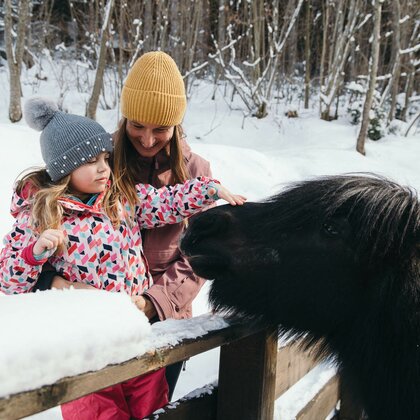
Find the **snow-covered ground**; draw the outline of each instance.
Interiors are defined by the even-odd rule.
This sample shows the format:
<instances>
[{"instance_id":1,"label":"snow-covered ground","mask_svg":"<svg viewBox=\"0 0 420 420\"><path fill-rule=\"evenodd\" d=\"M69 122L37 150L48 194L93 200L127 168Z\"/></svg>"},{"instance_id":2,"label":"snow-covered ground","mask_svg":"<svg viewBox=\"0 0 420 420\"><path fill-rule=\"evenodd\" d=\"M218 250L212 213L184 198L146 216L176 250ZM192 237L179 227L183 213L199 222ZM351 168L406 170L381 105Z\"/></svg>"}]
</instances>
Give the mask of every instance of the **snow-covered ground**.
<instances>
[{"instance_id":1,"label":"snow-covered ground","mask_svg":"<svg viewBox=\"0 0 420 420\"><path fill-rule=\"evenodd\" d=\"M372 172L387 176L398 182L420 190L420 172L418 168L420 153L420 134L404 137L389 135L377 142L367 141L365 157L355 151L358 128L349 124L344 116L333 122L320 121L315 110L298 109L299 118L292 119L284 118L281 105L265 119L245 118L236 104L229 105L222 96L222 89L216 93L216 99L212 101L213 88L211 84L201 83L194 88L184 123L184 127L193 150L210 161L214 176L219 179L232 191L246 195L251 200L259 200L278 191L287 183L323 175L356 172ZM47 321L48 330L36 330L46 325L36 321L37 307L43 298L44 311L51 304L50 314L54 314L57 305L70 310L75 294L56 292L57 302L47 302L47 298L20 296L0 298L0 316L7 319L7 329L2 329L0 344L3 359L0 366L0 394L26 389L28 384L2 380L6 372L9 378L28 366L34 368L40 363L44 363L47 370L54 371L54 378L74 372L66 366L48 365L51 348L49 344L52 337L66 344L68 333L52 315ZM67 350L67 360L76 370L99 367L106 363L132 357L132 348L128 344L115 353L111 351L100 360L93 356L107 343L126 343L132 340L142 349L153 343L153 333L141 315L133 312L131 308L121 309L126 303L122 297L98 300L103 294L99 292L94 303L87 305L76 326L86 329L73 342L71 351ZM21 171L31 166L42 164L38 140L39 134L27 127L23 121L12 125L7 118L7 75L0 68L0 175L0 233L2 237L10 228L12 223L9 208L13 182ZM214 350L191 359L182 373L173 399L181 397L195 388L217 380L218 351ZM299 409L334 372L326 366L316 372L276 404L275 419L290 420ZM57 98L58 91L52 82L32 84L29 77L23 86L24 96L28 97L35 93ZM124 318L124 328L98 328L98 318L88 316L93 307L99 318L101 313L107 312ZM70 90L65 95L63 104L71 112L83 114L85 96ZM119 113L114 110L98 110L98 120L111 132L116 128ZM194 313L198 315L208 312L206 285L194 303ZM60 419L60 410L56 408L32 417L37 420ZM161 342L169 342L173 329L172 323L160 332ZM28 365L18 362L20 352L25 352ZM4 357L5 342L9 352L8 359ZM41 377L50 377L44 372ZM36 385L43 384L41 378ZM45 344L45 354L41 350Z\"/></svg>"}]
</instances>

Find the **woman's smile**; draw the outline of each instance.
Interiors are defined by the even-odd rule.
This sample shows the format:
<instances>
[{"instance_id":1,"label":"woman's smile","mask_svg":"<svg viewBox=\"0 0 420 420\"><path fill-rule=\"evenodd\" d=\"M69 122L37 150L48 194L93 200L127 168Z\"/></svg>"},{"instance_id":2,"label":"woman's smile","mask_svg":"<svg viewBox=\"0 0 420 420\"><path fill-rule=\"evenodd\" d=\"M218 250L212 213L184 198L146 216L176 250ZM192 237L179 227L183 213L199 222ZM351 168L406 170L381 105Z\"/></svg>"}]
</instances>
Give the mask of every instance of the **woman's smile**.
<instances>
[{"instance_id":1,"label":"woman's smile","mask_svg":"<svg viewBox=\"0 0 420 420\"><path fill-rule=\"evenodd\" d=\"M150 145L146 144L141 140L139 140L140 143L142 147L149 150L150 149L154 148L157 144L158 143L155 138L154 143Z\"/></svg>"},{"instance_id":2,"label":"woman's smile","mask_svg":"<svg viewBox=\"0 0 420 420\"><path fill-rule=\"evenodd\" d=\"M138 153L144 157L153 157L168 144L172 137L174 132L174 126L169 127L138 122L127 120L126 126L127 136Z\"/></svg>"}]
</instances>

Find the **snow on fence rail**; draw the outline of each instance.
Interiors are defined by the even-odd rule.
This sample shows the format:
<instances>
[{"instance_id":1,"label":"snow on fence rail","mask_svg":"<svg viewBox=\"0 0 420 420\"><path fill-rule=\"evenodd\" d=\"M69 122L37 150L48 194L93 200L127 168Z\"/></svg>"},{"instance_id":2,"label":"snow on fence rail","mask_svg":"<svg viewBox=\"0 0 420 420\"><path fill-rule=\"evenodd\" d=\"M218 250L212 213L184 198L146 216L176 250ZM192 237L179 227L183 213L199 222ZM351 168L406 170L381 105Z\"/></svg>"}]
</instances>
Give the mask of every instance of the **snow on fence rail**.
<instances>
[{"instance_id":1,"label":"snow on fence rail","mask_svg":"<svg viewBox=\"0 0 420 420\"><path fill-rule=\"evenodd\" d=\"M218 330L212 331L197 339L186 339L175 345L158 348L141 356L116 365L110 365L98 371L86 373L62 379L53 384L29 391L18 393L0 399L0 418L10 420L22 418L72 400L109 386L188 358L217 347L221 346L218 387L208 386L191 398L184 398L167 406L154 415L154 419L164 420L179 419L188 420L253 419L267 420L273 418L275 400L314 367L316 363L306 352L299 349L299 341L293 341L278 350L277 338L267 331L255 326L235 324ZM353 407L350 399L342 393L338 379L335 375L321 388L317 394L297 415L295 419L323 419L332 411L341 397L341 418L358 419L360 414L358 407Z\"/></svg>"}]
</instances>

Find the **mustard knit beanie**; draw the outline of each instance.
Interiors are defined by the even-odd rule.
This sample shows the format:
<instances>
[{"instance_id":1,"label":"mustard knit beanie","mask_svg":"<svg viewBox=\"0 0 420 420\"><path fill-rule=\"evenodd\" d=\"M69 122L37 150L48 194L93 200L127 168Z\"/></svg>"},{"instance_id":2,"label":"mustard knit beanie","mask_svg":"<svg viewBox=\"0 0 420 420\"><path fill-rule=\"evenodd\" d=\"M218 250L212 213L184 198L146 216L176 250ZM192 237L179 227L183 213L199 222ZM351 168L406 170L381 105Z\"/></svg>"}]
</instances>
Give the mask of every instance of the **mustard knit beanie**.
<instances>
[{"instance_id":1,"label":"mustard knit beanie","mask_svg":"<svg viewBox=\"0 0 420 420\"><path fill-rule=\"evenodd\" d=\"M164 126L174 126L180 124L183 118L186 108L186 99L184 83L178 68L175 62L168 54L159 51L155 51L144 54L138 59L130 70L122 90L121 101L121 114L129 120L147 124L152 124Z\"/></svg>"}]
</instances>

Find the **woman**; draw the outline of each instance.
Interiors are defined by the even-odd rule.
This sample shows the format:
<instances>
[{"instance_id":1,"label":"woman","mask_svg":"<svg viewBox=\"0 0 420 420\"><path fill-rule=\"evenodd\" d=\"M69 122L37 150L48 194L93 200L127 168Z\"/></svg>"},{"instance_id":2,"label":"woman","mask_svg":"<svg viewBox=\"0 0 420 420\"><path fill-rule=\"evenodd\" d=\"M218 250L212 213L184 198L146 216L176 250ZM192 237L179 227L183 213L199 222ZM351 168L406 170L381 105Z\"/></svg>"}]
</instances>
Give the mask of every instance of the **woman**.
<instances>
[{"instance_id":1,"label":"woman","mask_svg":"<svg viewBox=\"0 0 420 420\"><path fill-rule=\"evenodd\" d=\"M185 89L182 77L173 59L164 52L148 52L138 59L129 72L122 91L121 102L122 119L119 128L113 137L115 146L113 160L114 177L120 188L133 204L136 199L134 185L138 183L148 183L157 188L199 176L211 176L210 165L205 159L191 152L184 138L181 124L186 108L186 100ZM183 230L184 223L142 231L144 251L155 284L143 294L136 304L152 322L169 318L181 319L192 317L192 303L205 281L195 275L187 261L181 254L178 248L179 237ZM68 287L65 280L51 273L45 273L39 282L42 289L53 287L61 288ZM183 363L178 363L167 368L166 373L169 389L169 399L171 399Z\"/></svg>"}]
</instances>

